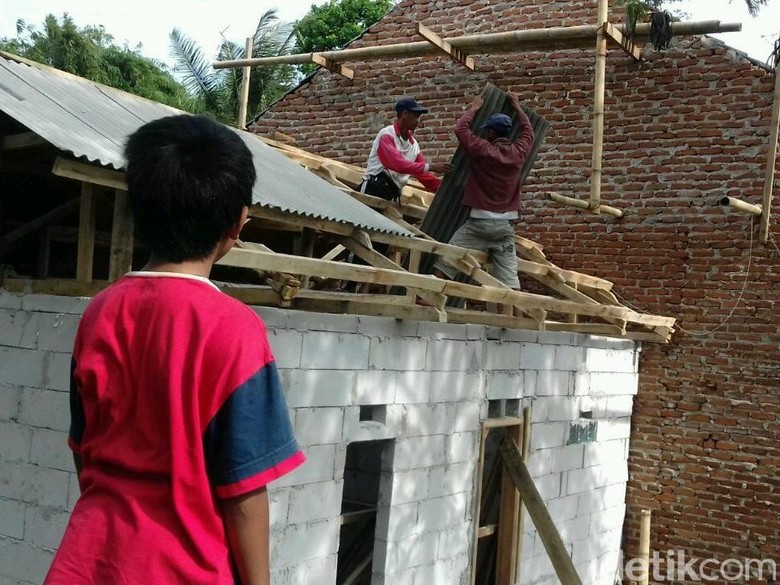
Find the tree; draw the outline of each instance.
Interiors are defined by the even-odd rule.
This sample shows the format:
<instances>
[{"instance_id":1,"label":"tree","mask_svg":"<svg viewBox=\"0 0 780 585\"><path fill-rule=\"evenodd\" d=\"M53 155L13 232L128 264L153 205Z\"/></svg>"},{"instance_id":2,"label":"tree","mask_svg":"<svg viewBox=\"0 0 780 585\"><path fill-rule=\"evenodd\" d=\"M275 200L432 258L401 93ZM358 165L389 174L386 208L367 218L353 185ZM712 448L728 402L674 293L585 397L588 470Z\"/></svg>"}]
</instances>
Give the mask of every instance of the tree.
<instances>
[{"instance_id":1,"label":"tree","mask_svg":"<svg viewBox=\"0 0 780 585\"><path fill-rule=\"evenodd\" d=\"M15 38L0 38L0 49L49 66L150 99L181 109L188 109L191 101L184 87L176 81L163 64L143 56L136 50L117 46L112 36L101 26L90 26L79 28L68 14L64 14L61 20L50 14L46 17L40 29L21 20L17 22L17 34Z\"/></svg>"},{"instance_id":2,"label":"tree","mask_svg":"<svg viewBox=\"0 0 780 585\"><path fill-rule=\"evenodd\" d=\"M310 10L295 26L296 48L297 52L316 52L342 48L385 15L393 4L392 0L331 0L327 3L319 6L313 4Z\"/></svg>"},{"instance_id":3,"label":"tree","mask_svg":"<svg viewBox=\"0 0 780 585\"><path fill-rule=\"evenodd\" d=\"M185 86L194 100L194 111L210 113L225 123L235 124L237 119L240 86L243 78L243 68L214 69L199 46L177 28L170 33L171 54L175 61L175 72L180 75ZM250 88L247 112L252 115L268 107L292 87L296 77L296 70L293 66L282 65L252 70L250 77ZM292 25L279 22L274 10L269 10L261 16L254 34L252 57L268 57L289 54L292 44ZM224 39L219 51L218 60L239 59L244 58L245 49L244 44Z\"/></svg>"}]
</instances>

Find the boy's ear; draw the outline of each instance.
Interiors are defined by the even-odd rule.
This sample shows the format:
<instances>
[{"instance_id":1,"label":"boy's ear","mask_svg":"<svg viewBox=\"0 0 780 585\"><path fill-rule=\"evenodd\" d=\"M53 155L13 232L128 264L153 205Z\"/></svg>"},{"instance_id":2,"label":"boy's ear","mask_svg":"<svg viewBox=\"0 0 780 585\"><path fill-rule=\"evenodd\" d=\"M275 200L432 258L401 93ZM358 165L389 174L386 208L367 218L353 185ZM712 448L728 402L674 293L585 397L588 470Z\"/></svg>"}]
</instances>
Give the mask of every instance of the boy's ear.
<instances>
[{"instance_id":1,"label":"boy's ear","mask_svg":"<svg viewBox=\"0 0 780 585\"><path fill-rule=\"evenodd\" d=\"M238 222L228 231L227 235L229 239L233 240L237 240L243 227L248 221L248 207L244 206L241 211L241 215Z\"/></svg>"}]
</instances>

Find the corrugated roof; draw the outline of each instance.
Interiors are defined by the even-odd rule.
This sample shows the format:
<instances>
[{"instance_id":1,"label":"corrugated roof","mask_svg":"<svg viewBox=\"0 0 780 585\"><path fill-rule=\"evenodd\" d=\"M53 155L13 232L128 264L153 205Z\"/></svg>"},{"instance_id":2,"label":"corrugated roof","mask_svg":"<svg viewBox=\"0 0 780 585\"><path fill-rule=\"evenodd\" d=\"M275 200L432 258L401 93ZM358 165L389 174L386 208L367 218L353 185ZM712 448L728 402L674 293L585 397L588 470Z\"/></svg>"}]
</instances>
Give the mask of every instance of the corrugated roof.
<instances>
[{"instance_id":1,"label":"corrugated roof","mask_svg":"<svg viewBox=\"0 0 780 585\"><path fill-rule=\"evenodd\" d=\"M3 53L0 57L0 110L28 128L60 150L91 162L119 170L124 168L123 146L127 137L141 125L162 117L182 113L178 110L131 94ZM405 235L412 235L390 220L354 199L263 143L251 133L235 130L242 138L253 154L258 178L253 195L254 202L262 206L277 208L290 213L340 222L375 231Z\"/></svg>"}]
</instances>

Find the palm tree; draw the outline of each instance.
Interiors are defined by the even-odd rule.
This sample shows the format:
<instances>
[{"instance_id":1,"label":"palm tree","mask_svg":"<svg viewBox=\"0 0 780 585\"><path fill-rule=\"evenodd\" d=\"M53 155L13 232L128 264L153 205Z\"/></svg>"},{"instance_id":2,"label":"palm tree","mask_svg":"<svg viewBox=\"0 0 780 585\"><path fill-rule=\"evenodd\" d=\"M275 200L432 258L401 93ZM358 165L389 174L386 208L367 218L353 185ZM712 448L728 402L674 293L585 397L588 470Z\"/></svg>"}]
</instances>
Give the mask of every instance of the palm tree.
<instances>
[{"instance_id":1,"label":"palm tree","mask_svg":"<svg viewBox=\"0 0 780 585\"><path fill-rule=\"evenodd\" d=\"M170 33L171 53L175 63L174 69L193 98L191 111L209 113L225 123L236 124L240 89L244 71L239 68L214 70L198 45L177 28ZM252 116L267 107L292 87L296 77L296 71L292 66L282 65L253 71L250 77L249 101L247 111ZM292 25L279 22L275 10L268 10L261 17L254 33L252 57L267 57L289 54L293 43ZM245 49L243 45L224 38L218 54L219 60L244 58Z\"/></svg>"}]
</instances>

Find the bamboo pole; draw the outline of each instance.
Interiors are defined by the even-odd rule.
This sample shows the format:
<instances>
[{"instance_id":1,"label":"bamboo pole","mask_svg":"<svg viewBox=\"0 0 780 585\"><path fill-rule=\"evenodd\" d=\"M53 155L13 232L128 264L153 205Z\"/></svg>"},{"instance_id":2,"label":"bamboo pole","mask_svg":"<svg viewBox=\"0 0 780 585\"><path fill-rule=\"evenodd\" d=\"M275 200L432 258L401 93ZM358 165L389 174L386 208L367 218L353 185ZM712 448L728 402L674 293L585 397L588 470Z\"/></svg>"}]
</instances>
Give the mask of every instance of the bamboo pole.
<instances>
[{"instance_id":1,"label":"bamboo pole","mask_svg":"<svg viewBox=\"0 0 780 585\"><path fill-rule=\"evenodd\" d=\"M649 585L649 575L650 539L651 517L651 511L644 509L641 512L640 536L639 545L639 557L641 561L641 577L639 581L639 585Z\"/></svg>"},{"instance_id":2,"label":"bamboo pole","mask_svg":"<svg viewBox=\"0 0 780 585\"><path fill-rule=\"evenodd\" d=\"M541 50L555 47L582 48L589 48L599 29L598 25L581 25L568 27L553 27L538 29L528 29L496 33L462 36L443 39L457 49L472 54L485 54L503 52L518 52L524 50ZM441 52L426 41L411 42L322 52L317 54L334 62L380 60L385 59L437 55ZM271 66L283 64L306 64L312 62L312 52L272 57L218 61L212 63L214 68L257 67ZM675 23L674 34L678 36L732 32L741 31L741 23L722 23L718 21L691 21ZM637 26L636 36L647 35L649 31L649 24L644 23ZM625 32L624 26L619 26L618 30Z\"/></svg>"},{"instance_id":3,"label":"bamboo pole","mask_svg":"<svg viewBox=\"0 0 780 585\"><path fill-rule=\"evenodd\" d=\"M238 128L243 130L246 126L246 122L248 106L251 70L251 66L244 66L242 73L243 73L240 91L240 99L238 117ZM253 37L246 37L245 52L244 54L246 58L251 58L253 53Z\"/></svg>"},{"instance_id":4,"label":"bamboo pole","mask_svg":"<svg viewBox=\"0 0 780 585\"><path fill-rule=\"evenodd\" d=\"M595 73L594 105L593 110L593 138L591 184L589 207L594 213L601 213L599 208L601 196L602 164L604 125L607 43L608 38L605 29L608 19L608 0L598 0L598 28L596 46Z\"/></svg>"},{"instance_id":5,"label":"bamboo pole","mask_svg":"<svg viewBox=\"0 0 780 585\"><path fill-rule=\"evenodd\" d=\"M751 204L737 198L725 196L720 201L721 205L730 207L736 210L746 212L755 216L763 216L763 211L762 206Z\"/></svg>"},{"instance_id":6,"label":"bamboo pole","mask_svg":"<svg viewBox=\"0 0 780 585\"><path fill-rule=\"evenodd\" d=\"M581 199L578 199L565 196L550 191L547 195L550 200L565 205L588 211L595 212L595 209L592 209L589 202ZM621 210L604 204L600 204L597 209L601 213L609 215L618 218L622 218L624 214Z\"/></svg>"},{"instance_id":7,"label":"bamboo pole","mask_svg":"<svg viewBox=\"0 0 780 585\"><path fill-rule=\"evenodd\" d=\"M774 95L767 162L763 198L763 209L764 211L761 222L761 240L764 242L768 241L770 230L770 219L776 162L778 147L778 131L780 123L780 78L776 66L775 71L775 78Z\"/></svg>"}]
</instances>

